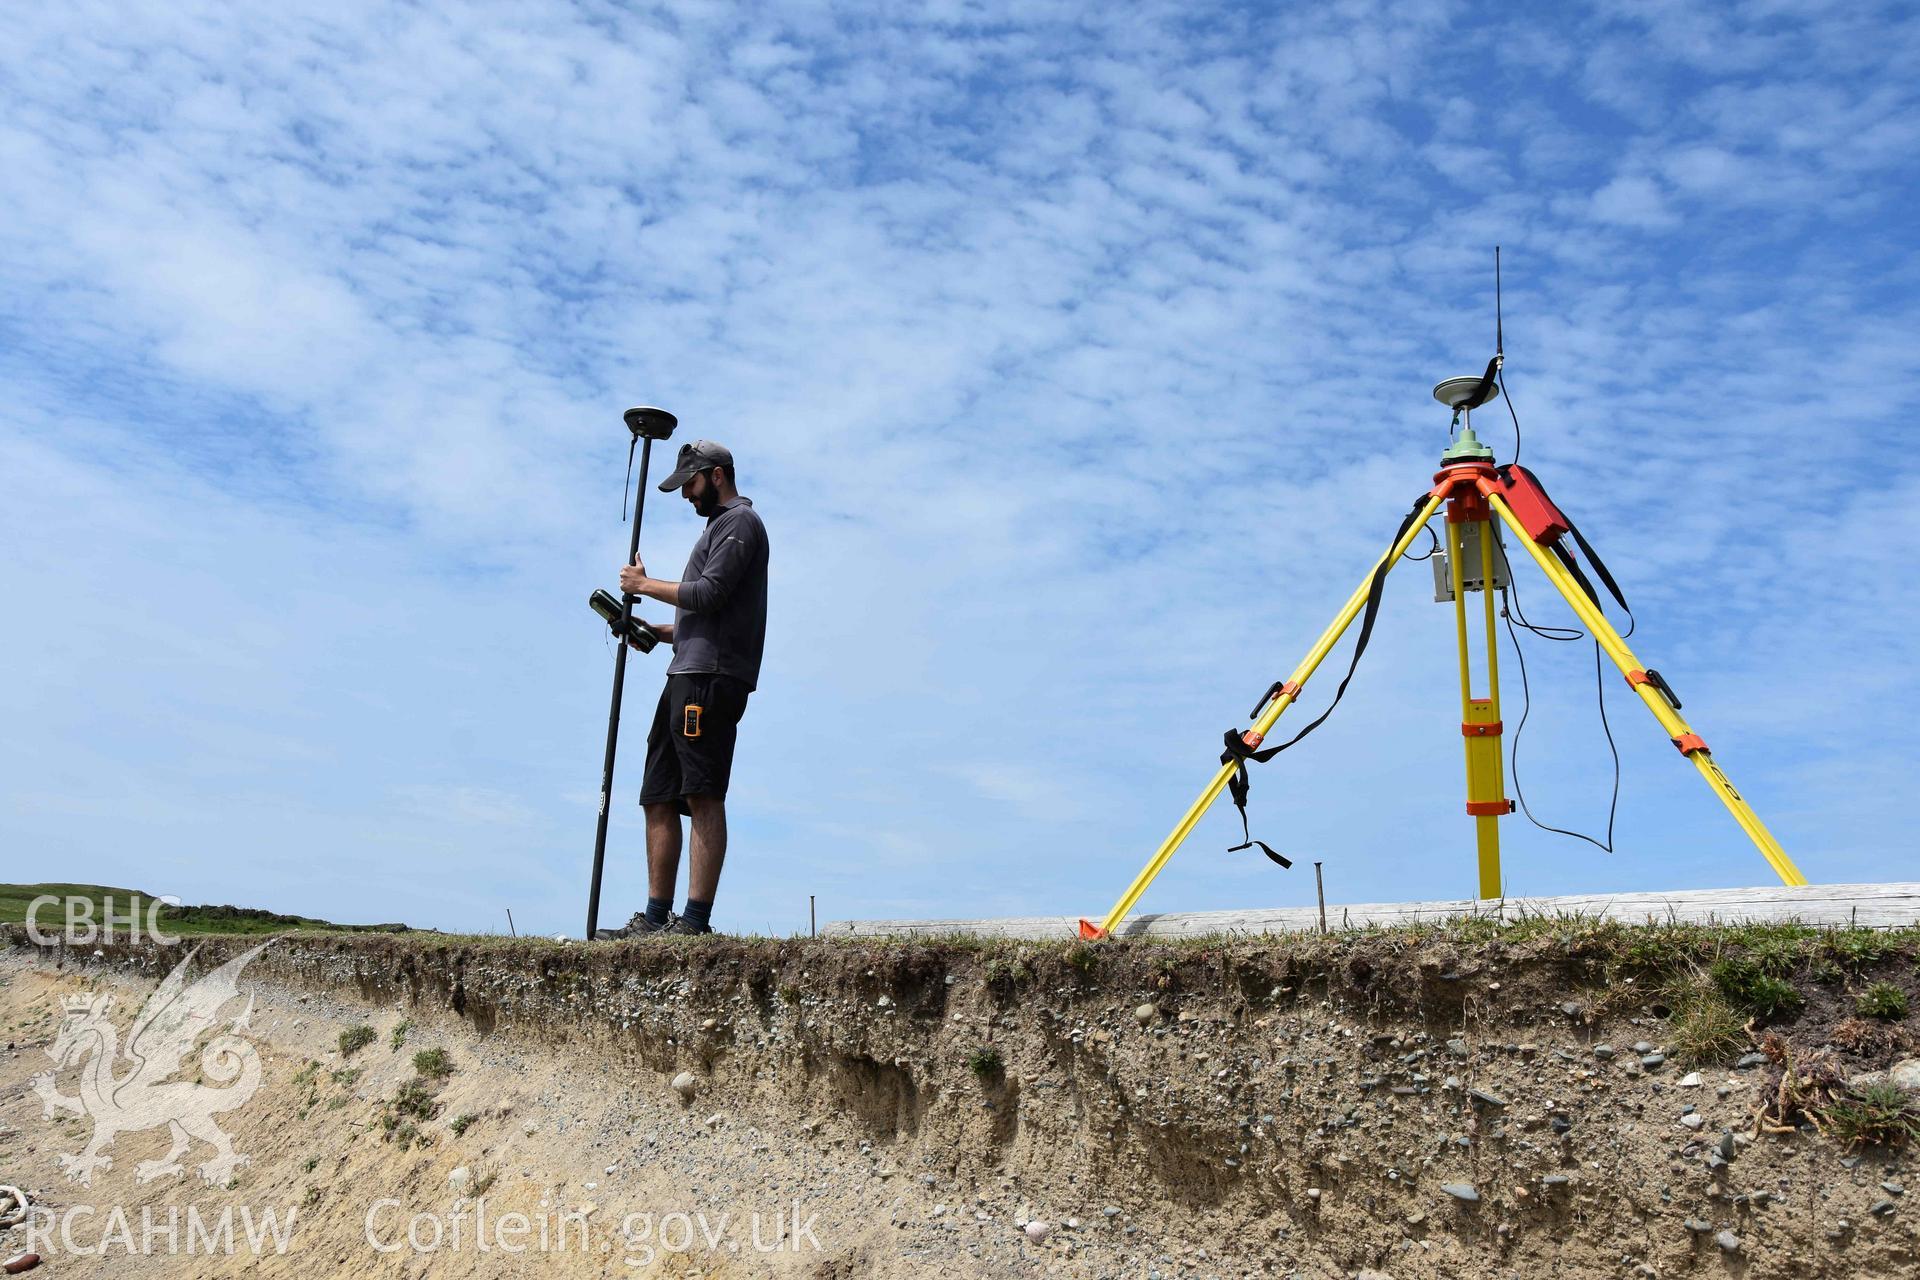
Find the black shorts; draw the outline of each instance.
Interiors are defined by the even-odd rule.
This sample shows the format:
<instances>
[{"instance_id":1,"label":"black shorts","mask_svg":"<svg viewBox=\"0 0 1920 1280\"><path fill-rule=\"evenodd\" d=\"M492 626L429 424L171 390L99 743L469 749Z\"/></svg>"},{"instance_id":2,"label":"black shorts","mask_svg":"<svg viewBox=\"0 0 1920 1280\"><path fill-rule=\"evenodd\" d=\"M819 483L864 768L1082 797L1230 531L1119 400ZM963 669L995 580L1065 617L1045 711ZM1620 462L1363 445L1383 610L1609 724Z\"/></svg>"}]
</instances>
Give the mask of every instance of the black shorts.
<instances>
[{"instance_id":1,"label":"black shorts","mask_svg":"<svg viewBox=\"0 0 1920 1280\"><path fill-rule=\"evenodd\" d=\"M688 813L687 796L724 797L728 788L738 725L750 693L745 681L719 674L672 674L667 678L648 737L644 779L640 795L640 804L676 803L682 813Z\"/></svg>"}]
</instances>

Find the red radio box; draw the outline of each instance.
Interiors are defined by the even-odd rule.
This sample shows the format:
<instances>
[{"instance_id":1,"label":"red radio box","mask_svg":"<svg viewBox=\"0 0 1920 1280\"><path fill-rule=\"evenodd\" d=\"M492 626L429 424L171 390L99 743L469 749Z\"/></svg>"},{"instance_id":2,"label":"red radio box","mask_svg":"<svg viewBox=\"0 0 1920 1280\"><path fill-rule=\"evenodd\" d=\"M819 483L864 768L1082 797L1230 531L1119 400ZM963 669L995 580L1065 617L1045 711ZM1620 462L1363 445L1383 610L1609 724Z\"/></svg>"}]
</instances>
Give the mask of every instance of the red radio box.
<instances>
[{"instance_id":1,"label":"red radio box","mask_svg":"<svg viewBox=\"0 0 1920 1280\"><path fill-rule=\"evenodd\" d=\"M1542 546L1550 545L1570 529L1568 520L1552 501L1539 481L1530 471L1517 465L1511 465L1499 471L1502 495L1532 539Z\"/></svg>"}]
</instances>

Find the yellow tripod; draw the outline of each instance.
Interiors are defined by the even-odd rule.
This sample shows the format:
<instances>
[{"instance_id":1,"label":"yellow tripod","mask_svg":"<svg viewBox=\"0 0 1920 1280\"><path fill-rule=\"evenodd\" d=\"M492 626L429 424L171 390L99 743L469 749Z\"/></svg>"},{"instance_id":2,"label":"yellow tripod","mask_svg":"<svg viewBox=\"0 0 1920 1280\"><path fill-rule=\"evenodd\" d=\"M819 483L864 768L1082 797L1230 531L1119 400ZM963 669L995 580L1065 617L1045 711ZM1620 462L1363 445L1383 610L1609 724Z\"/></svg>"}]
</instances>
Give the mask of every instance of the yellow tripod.
<instances>
[{"instance_id":1,"label":"yellow tripod","mask_svg":"<svg viewBox=\"0 0 1920 1280\"><path fill-rule=\"evenodd\" d=\"M1493 520L1497 518L1529 553L1681 752L1700 773L1787 886L1808 882L1714 760L1705 743L1680 714L1677 700L1659 677L1644 667L1602 612L1559 540L1573 528L1530 474L1517 467L1495 468L1491 452L1474 437L1470 423L1457 443L1444 454L1432 488L1395 541L1285 682L1275 684L1236 748L1100 924L1080 920L1081 937L1109 937L1271 730L1347 629L1377 595L1379 583L1443 506L1447 507L1447 551L1458 643L1467 780L1467 809L1476 825L1479 897L1502 897L1498 821L1514 807L1505 796L1494 601L1495 572ZM1461 549L1477 542L1478 586L1483 598L1486 694L1476 698L1472 681L1467 594L1473 585Z\"/></svg>"}]
</instances>

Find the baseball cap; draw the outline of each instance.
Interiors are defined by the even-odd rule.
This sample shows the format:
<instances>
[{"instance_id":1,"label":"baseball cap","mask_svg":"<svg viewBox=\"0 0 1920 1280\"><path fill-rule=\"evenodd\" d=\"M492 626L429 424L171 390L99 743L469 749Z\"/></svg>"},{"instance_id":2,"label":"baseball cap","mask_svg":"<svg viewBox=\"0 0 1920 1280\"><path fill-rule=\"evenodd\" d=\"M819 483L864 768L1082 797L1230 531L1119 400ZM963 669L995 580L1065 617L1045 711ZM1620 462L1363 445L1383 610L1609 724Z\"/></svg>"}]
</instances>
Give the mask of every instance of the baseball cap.
<instances>
[{"instance_id":1,"label":"baseball cap","mask_svg":"<svg viewBox=\"0 0 1920 1280\"><path fill-rule=\"evenodd\" d=\"M733 456L726 447L710 440L700 439L681 445L678 451L675 470L657 486L660 492L669 492L681 487L696 474L716 467L733 465Z\"/></svg>"}]
</instances>

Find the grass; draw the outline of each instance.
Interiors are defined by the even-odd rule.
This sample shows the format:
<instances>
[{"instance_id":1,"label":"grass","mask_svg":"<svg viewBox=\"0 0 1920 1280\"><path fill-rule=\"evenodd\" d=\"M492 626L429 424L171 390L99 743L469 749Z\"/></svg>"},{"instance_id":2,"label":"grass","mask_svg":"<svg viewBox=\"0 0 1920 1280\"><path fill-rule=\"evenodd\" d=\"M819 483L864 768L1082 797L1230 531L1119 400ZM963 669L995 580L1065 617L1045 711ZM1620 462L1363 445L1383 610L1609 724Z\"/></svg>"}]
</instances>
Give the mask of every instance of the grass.
<instances>
[{"instance_id":1,"label":"grass","mask_svg":"<svg viewBox=\"0 0 1920 1280\"><path fill-rule=\"evenodd\" d=\"M383 1104L379 1122L385 1138L405 1148L431 1145L431 1138L419 1127L439 1113L439 1107L430 1080L416 1076L401 1085L393 1098Z\"/></svg>"},{"instance_id":2,"label":"grass","mask_svg":"<svg viewBox=\"0 0 1920 1280\"><path fill-rule=\"evenodd\" d=\"M1893 950L1887 931L1858 928L1831 930L1823 940L1824 948L1832 960L1851 972L1857 972L1882 960Z\"/></svg>"},{"instance_id":3,"label":"grass","mask_svg":"<svg viewBox=\"0 0 1920 1280\"><path fill-rule=\"evenodd\" d=\"M297 1089L304 1090L304 1096L300 1099L297 1113L298 1117L304 1119L318 1102L320 1085L319 1078L320 1064L316 1061L310 1060L291 1078L291 1084Z\"/></svg>"},{"instance_id":4,"label":"grass","mask_svg":"<svg viewBox=\"0 0 1920 1280\"><path fill-rule=\"evenodd\" d=\"M418 1051L413 1056L413 1066L420 1076L434 1078L443 1078L451 1074L454 1068L451 1057L443 1048L434 1047Z\"/></svg>"},{"instance_id":5,"label":"grass","mask_svg":"<svg viewBox=\"0 0 1920 1280\"><path fill-rule=\"evenodd\" d=\"M1625 970L1677 971L1688 962L1706 962L1730 950L1750 955L1774 977L1797 956L1807 979L1819 979L1822 966L1856 971L1897 953L1910 960L1920 948L1920 925L1887 929L1843 928L1794 922L1740 923L1627 922L1580 912L1524 912L1507 903L1504 920L1489 912L1386 927L1343 927L1335 919L1332 935L1301 934L1259 939L1227 934L1123 939L1098 944L1096 949L1147 948L1175 956L1225 948L1313 948L1378 938L1411 946L1433 941L1472 946L1497 939L1509 943L1549 942L1571 955L1605 959ZM1033 963L1063 957L1078 939L1037 942L957 933L869 938L820 938L737 935L726 942L746 953L794 948L857 949L870 952L937 950L1001 961L997 976L1016 983L1032 976ZM422 947L456 947L506 955L547 956L566 952L569 945L540 937L439 933L396 934ZM24 890L131 893L92 885L0 885L0 924L22 918ZM404 928L396 925L341 926L297 916L273 916L274 920L300 923L266 925L261 931L389 932ZM236 932L244 922L203 917L208 932ZM238 908L181 908L191 912L242 911Z\"/></svg>"},{"instance_id":6,"label":"grass","mask_svg":"<svg viewBox=\"0 0 1920 1280\"><path fill-rule=\"evenodd\" d=\"M1035 973L1029 957L1017 955L993 955L984 966L984 978L991 987L1013 987L1031 979Z\"/></svg>"},{"instance_id":7,"label":"grass","mask_svg":"<svg viewBox=\"0 0 1920 1280\"><path fill-rule=\"evenodd\" d=\"M449 1130L457 1137L463 1135L466 1131L478 1118L474 1113L462 1113L454 1118L449 1124Z\"/></svg>"},{"instance_id":8,"label":"grass","mask_svg":"<svg viewBox=\"0 0 1920 1280\"><path fill-rule=\"evenodd\" d=\"M1666 1036L1669 1047L1682 1062L1691 1066L1710 1065L1725 1061L1748 1044L1744 1019L1722 994L1718 986L1697 974L1692 980L1676 982L1665 995L1672 1009Z\"/></svg>"},{"instance_id":9,"label":"grass","mask_svg":"<svg viewBox=\"0 0 1920 1280\"><path fill-rule=\"evenodd\" d=\"M1879 982L1870 986L1856 998L1855 1009L1861 1017L1879 1019L1885 1021L1897 1021L1904 1018L1908 1011L1908 1000L1903 988L1888 982Z\"/></svg>"},{"instance_id":10,"label":"grass","mask_svg":"<svg viewBox=\"0 0 1920 1280\"><path fill-rule=\"evenodd\" d=\"M1820 1114L1821 1125L1831 1136L1851 1147L1870 1146L1898 1147L1920 1136L1920 1112L1902 1088L1889 1081L1861 1087L1830 1103Z\"/></svg>"},{"instance_id":11,"label":"grass","mask_svg":"<svg viewBox=\"0 0 1920 1280\"><path fill-rule=\"evenodd\" d=\"M984 1080L996 1077L1004 1071L1004 1059L999 1050L991 1046L981 1046L974 1049L967 1058L967 1065L974 1075Z\"/></svg>"},{"instance_id":12,"label":"grass","mask_svg":"<svg viewBox=\"0 0 1920 1280\"><path fill-rule=\"evenodd\" d=\"M309 1060L292 1078L292 1084L305 1088L296 1115L303 1119L320 1103L323 1081L328 1082L342 1090L326 1100L325 1109L329 1111L338 1110L353 1100L351 1090L362 1074L361 1068L344 1068L327 1071L318 1060Z\"/></svg>"},{"instance_id":13,"label":"grass","mask_svg":"<svg viewBox=\"0 0 1920 1280\"><path fill-rule=\"evenodd\" d=\"M392 1030L389 1037L391 1050L397 1052L402 1048L413 1025L411 1020L402 1020Z\"/></svg>"},{"instance_id":14,"label":"grass","mask_svg":"<svg viewBox=\"0 0 1920 1280\"><path fill-rule=\"evenodd\" d=\"M1777 978L1788 978L1807 954L1806 939L1794 936L1767 932L1746 942L1747 957L1762 975Z\"/></svg>"},{"instance_id":15,"label":"grass","mask_svg":"<svg viewBox=\"0 0 1920 1280\"><path fill-rule=\"evenodd\" d=\"M438 1104L432 1094L427 1081L416 1077L402 1084L396 1094L392 1108L395 1114L407 1118L424 1120L432 1118L438 1111Z\"/></svg>"},{"instance_id":16,"label":"grass","mask_svg":"<svg viewBox=\"0 0 1920 1280\"><path fill-rule=\"evenodd\" d=\"M1709 968L1709 975L1722 994L1736 1007L1763 1018L1773 1019L1801 1008L1805 1002L1799 990L1788 980L1766 972L1761 963L1750 956L1730 956L1715 960Z\"/></svg>"},{"instance_id":17,"label":"grass","mask_svg":"<svg viewBox=\"0 0 1920 1280\"><path fill-rule=\"evenodd\" d=\"M338 1043L340 1052L344 1058L351 1057L354 1053L372 1043L376 1036L374 1029L367 1024L359 1024L339 1032Z\"/></svg>"},{"instance_id":18,"label":"grass","mask_svg":"<svg viewBox=\"0 0 1920 1280\"><path fill-rule=\"evenodd\" d=\"M1262 937L1226 934L1121 939L1097 944L1097 949L1148 949L1176 957L1221 949L1310 950L1366 940L1383 940L1409 946L1433 942L1475 945L1497 939L1508 944L1545 942L1569 955L1607 960L1624 968L1672 972L1690 961L1704 963L1727 951L1798 953L1810 970L1840 960L1852 968L1896 953L1911 959L1920 949L1920 925L1885 929L1841 928L1792 922L1739 923L1628 922L1581 912L1525 913L1508 904L1504 921L1488 913L1380 927L1342 927L1336 919L1331 935L1308 933ZM744 954L856 949L865 952L938 952L980 957L1008 979L1025 980L1036 963L1063 958L1080 940L1026 941L956 932L867 938L819 938L735 935L724 942ZM391 936L390 942L440 950L451 947L506 956L542 957L584 953L578 946L541 937L416 932ZM332 926L367 933L393 926Z\"/></svg>"},{"instance_id":19,"label":"grass","mask_svg":"<svg viewBox=\"0 0 1920 1280\"><path fill-rule=\"evenodd\" d=\"M149 912L158 902L158 912L152 921L165 933L187 935L264 935L298 931L363 932L398 932L407 930L402 924L342 925L321 919L228 905L168 905L143 890L90 884L52 883L0 884L0 923L24 923L35 899L49 897L61 899L59 903L42 906L36 914L36 923L43 932L53 933L65 930L65 904L68 899L85 900L91 907L90 919L96 927L105 921L110 901L116 936L123 936L134 927L125 918L137 913L143 937L150 922ZM83 932L88 924L76 914L75 927Z\"/></svg>"}]
</instances>

